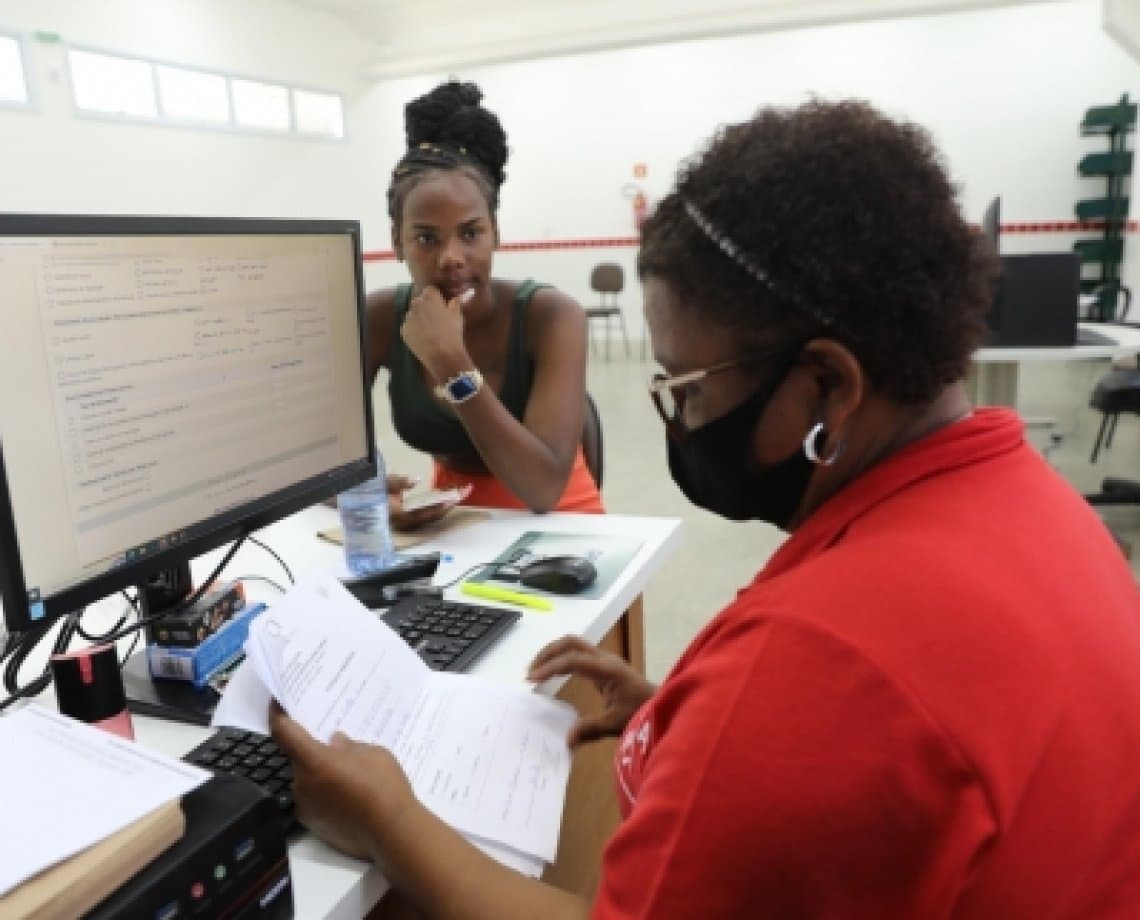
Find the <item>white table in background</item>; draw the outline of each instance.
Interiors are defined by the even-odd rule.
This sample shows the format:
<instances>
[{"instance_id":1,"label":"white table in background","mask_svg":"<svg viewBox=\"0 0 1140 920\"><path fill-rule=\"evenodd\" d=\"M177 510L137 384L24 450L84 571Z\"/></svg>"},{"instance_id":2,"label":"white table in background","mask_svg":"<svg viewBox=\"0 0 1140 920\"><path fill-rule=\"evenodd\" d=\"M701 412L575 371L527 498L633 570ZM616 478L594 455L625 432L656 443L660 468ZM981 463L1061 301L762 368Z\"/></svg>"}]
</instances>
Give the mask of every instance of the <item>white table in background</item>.
<instances>
[{"instance_id":1,"label":"white table in background","mask_svg":"<svg viewBox=\"0 0 1140 920\"><path fill-rule=\"evenodd\" d=\"M972 357L973 362L968 379L972 402L976 405L999 405L1017 407L1019 366L1022 362L1100 360L1115 360L1140 354L1140 328L1113 324L1081 323L1080 328L1094 331L1111 339L1112 343L1069 346L1065 347L1017 346L996 346L979 349Z\"/></svg>"}]
</instances>

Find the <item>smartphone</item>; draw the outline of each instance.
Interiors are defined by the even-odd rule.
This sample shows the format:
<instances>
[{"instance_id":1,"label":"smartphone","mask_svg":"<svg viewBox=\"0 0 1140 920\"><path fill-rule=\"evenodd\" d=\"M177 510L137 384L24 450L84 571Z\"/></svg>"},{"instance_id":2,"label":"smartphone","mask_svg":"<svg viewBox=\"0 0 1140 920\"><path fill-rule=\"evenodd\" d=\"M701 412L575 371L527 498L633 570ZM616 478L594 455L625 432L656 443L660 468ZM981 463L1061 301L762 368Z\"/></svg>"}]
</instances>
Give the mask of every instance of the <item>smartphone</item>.
<instances>
[{"instance_id":1,"label":"smartphone","mask_svg":"<svg viewBox=\"0 0 1140 920\"><path fill-rule=\"evenodd\" d=\"M457 502L461 496L458 489L453 488L444 490L433 490L416 493L407 492L402 494L401 498L403 510L408 512L428 507Z\"/></svg>"}]
</instances>

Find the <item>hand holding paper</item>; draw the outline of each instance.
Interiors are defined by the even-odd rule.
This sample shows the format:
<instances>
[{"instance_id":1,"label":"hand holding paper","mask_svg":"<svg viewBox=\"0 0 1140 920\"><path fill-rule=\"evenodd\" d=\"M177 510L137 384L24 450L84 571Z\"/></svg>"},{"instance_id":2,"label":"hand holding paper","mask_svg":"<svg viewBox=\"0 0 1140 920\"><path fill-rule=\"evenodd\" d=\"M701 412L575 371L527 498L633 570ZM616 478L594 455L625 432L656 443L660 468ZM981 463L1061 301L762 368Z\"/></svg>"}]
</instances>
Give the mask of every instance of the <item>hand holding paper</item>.
<instances>
[{"instance_id":1,"label":"hand holding paper","mask_svg":"<svg viewBox=\"0 0 1140 920\"><path fill-rule=\"evenodd\" d=\"M401 638L356 601L335 578L328 576L300 584L253 623L247 645L247 664L288 713L315 738L326 743L338 730L355 740L388 748L402 767L417 798L444 821L483 844L503 846L550 861L554 858L571 758L564 739L576 716L572 708L521 688L503 686L469 676L432 671ZM248 686L247 675L233 680L231 686Z\"/></svg>"},{"instance_id":2,"label":"hand holding paper","mask_svg":"<svg viewBox=\"0 0 1140 920\"><path fill-rule=\"evenodd\" d=\"M362 858L370 858L373 830L370 822L374 814L387 815L397 814L413 801L414 795L403 771L387 749L350 740L341 734L335 734L329 746L318 742L275 704L271 709L269 720L273 735L282 751L291 758L297 783L308 790L305 800L305 821L309 828L344 853Z\"/></svg>"}]
</instances>

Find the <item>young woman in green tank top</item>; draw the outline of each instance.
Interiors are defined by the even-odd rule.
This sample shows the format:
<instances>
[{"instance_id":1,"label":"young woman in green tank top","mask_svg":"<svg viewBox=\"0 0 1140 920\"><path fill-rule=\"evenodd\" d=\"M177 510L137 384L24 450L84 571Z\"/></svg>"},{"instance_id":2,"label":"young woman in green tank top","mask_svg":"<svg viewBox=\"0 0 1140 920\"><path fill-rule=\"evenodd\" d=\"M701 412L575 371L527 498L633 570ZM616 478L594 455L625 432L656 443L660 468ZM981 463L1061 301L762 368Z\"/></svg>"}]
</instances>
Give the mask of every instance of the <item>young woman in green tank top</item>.
<instances>
[{"instance_id":1,"label":"young woman in green tank top","mask_svg":"<svg viewBox=\"0 0 1140 920\"><path fill-rule=\"evenodd\" d=\"M388 194L394 252L407 266L413 283L372 293L367 304L369 373L373 379L381 366L389 369L393 419L400 438L436 458L436 484L491 483L473 503L498 504L496 489L502 492L504 505L514 504L538 512L566 507L566 495L591 489L596 508L576 506L577 510L602 510L580 455L585 392L586 318L576 301L551 287L492 278L493 254L498 242L497 203L507 154L506 137L495 115L478 104L482 94L474 85L449 82L406 106L408 150L395 168ZM397 527L418 526L446 512L447 506L403 513L396 495L392 520Z\"/></svg>"}]
</instances>

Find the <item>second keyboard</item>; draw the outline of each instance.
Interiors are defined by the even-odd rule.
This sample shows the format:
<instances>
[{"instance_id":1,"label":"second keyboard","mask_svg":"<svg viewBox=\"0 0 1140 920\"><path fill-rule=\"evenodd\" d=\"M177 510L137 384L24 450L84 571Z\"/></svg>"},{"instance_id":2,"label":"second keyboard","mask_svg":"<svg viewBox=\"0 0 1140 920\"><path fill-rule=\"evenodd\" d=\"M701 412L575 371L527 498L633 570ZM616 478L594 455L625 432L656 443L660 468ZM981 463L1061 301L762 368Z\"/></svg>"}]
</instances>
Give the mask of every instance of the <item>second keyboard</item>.
<instances>
[{"instance_id":1,"label":"second keyboard","mask_svg":"<svg viewBox=\"0 0 1140 920\"><path fill-rule=\"evenodd\" d=\"M433 670L465 671L504 634L522 615L516 611L429 597L411 596L400 600L382 615L382 619L413 647Z\"/></svg>"}]
</instances>

